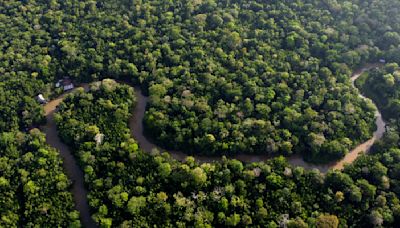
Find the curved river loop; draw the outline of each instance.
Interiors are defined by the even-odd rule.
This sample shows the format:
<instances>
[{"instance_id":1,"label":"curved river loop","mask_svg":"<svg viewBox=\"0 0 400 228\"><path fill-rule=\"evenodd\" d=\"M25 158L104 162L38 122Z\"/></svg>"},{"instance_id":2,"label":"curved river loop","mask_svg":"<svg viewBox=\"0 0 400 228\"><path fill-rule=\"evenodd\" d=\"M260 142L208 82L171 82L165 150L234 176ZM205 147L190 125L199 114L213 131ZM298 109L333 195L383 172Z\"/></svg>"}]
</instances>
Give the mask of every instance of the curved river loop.
<instances>
[{"instance_id":1,"label":"curved river loop","mask_svg":"<svg viewBox=\"0 0 400 228\"><path fill-rule=\"evenodd\" d=\"M80 213L82 225L86 227L96 227L96 224L91 217L87 197L87 191L84 184L84 174L67 145L64 144L59 137L54 117L55 112L57 107L62 101L67 94L75 91L72 90L51 101L44 106L47 123L42 128L46 135L46 140L49 145L59 150L63 161L63 166L69 178L72 182L72 192L76 208ZM377 108L375 113L377 130L373 133L373 137L367 141L359 145L349 152L345 157L338 161L326 164L313 164L305 162L300 155L294 155L287 158L288 162L294 166L301 166L307 169L317 169L324 174L330 169L339 170L343 169L345 164L349 164L356 160L359 155L370 150L375 141L381 139L385 131L386 124L383 119L381 114ZM156 149L161 152L166 151L158 146L150 140L146 138L143 132L143 120L149 98L143 95L139 87L135 87L135 91L137 98L137 103L134 109L131 117L129 121L129 125L132 135L139 145L141 149L149 153ZM229 157L235 159L245 162L259 162L271 159L271 156L263 155L252 155L240 154L235 156ZM355 89L355 82L364 72L376 67L380 67L380 64L367 64L362 68L354 72L351 78L352 85ZM194 155L194 157L199 163L219 161L223 157L215 157ZM182 161L189 156L181 151L168 151L173 158ZM88 84L83 84L85 91L88 91ZM364 99L369 99L364 96L360 92L360 97Z\"/></svg>"},{"instance_id":2,"label":"curved river loop","mask_svg":"<svg viewBox=\"0 0 400 228\"><path fill-rule=\"evenodd\" d=\"M305 162L300 155L293 155L287 158L289 163L294 166L301 166L307 169L318 169L320 172L325 173L330 169L340 170L343 169L345 164L351 164L361 153L368 152L376 140L381 139L384 133L386 124L377 108L375 113L377 130L373 133L373 137L367 141L359 145L348 153L341 160L326 164L314 164ZM140 88L135 87L135 92L138 100L129 124L132 135L137 141L142 149L147 152L151 152L154 148L162 152L166 150L159 147L153 142L145 137L143 133L143 119L145 114L147 102L149 98L142 94ZM267 155L253 155L239 154L228 158L236 159L245 162L259 162L271 159L271 156ZM355 71L351 77L352 86L358 90L355 86L355 82L364 72L376 67L380 67L380 64L368 64L356 71ZM210 162L222 160L222 157L194 155L193 157L200 162ZM188 155L181 151L169 151L168 151L173 158L181 161L185 160ZM367 100L370 99L360 94L360 97Z\"/></svg>"}]
</instances>

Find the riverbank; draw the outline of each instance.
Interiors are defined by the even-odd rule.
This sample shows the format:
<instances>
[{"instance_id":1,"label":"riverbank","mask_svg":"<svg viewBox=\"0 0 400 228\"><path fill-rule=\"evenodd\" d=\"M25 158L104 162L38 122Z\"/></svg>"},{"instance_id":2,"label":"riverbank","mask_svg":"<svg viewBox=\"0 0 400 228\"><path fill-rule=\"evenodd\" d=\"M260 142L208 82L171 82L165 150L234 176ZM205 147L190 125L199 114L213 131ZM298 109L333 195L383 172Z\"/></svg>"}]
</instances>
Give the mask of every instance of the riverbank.
<instances>
[{"instance_id":1,"label":"riverbank","mask_svg":"<svg viewBox=\"0 0 400 228\"><path fill-rule=\"evenodd\" d=\"M87 196L87 192L84 185L84 174L74 158L73 153L69 150L68 146L64 144L58 136L57 126L53 117L57 107L68 93L66 93L51 101L44 106L47 123L42 128L46 135L46 140L49 145L59 150L63 161L63 165L69 178L72 182L72 191L76 207L80 213L83 226L88 227L97 227L91 216ZM288 162L294 166L301 166L307 169L317 169L323 173L327 172L329 169L340 170L344 168L345 164L349 164L353 162L363 153L369 151L373 144L383 136L386 124L383 119L381 114L377 108L376 114L376 123L377 129L374 133L372 138L359 145L347 154L344 158L339 161L321 165L311 164L304 161L300 155L294 155L287 158ZM143 95L140 88L136 87L135 91L137 99L137 103L134 109L131 117L129 121L129 125L132 137L138 142L142 150L149 153L156 149L161 152L167 151L158 146L144 135L143 130L143 119L145 115L147 105L149 98ZM271 156L263 155L251 155L242 154L230 157L244 162L259 162L271 159ZM354 72L351 78L352 86L357 89L354 82L366 71L378 66L377 64L368 64L359 70ZM221 156L217 157L201 156L195 155L194 158L200 163L219 161L223 158ZM172 157L178 160L183 161L189 156L181 151L169 151ZM88 84L83 84L82 87L87 91L89 87ZM364 99L369 99L364 96L360 92L360 96Z\"/></svg>"},{"instance_id":2,"label":"riverbank","mask_svg":"<svg viewBox=\"0 0 400 228\"><path fill-rule=\"evenodd\" d=\"M376 119L375 123L378 129L373 134L372 138L361 144L356 147L348 153L341 160L325 164L313 164L305 162L300 155L294 155L286 158L292 166L301 166L307 169L317 169L321 172L325 173L330 169L339 170L343 169L345 165L354 162L363 152L368 152L377 139L378 140L382 138L385 131L386 124L383 119L381 114L374 103L377 111L375 113ZM129 126L133 137L135 138L142 149L147 152L150 152L155 149L161 152L167 151L158 146L144 135L143 130L143 119L145 115L147 103L149 98L143 95L139 87L135 87L135 91L137 99L137 103L133 112L133 114L129 122ZM248 163L265 161L272 158L270 155L254 155L240 154L228 158L236 159ZM355 86L355 82L364 72L376 67L380 67L380 64L368 64L363 67L355 71L351 77L352 86L358 90ZM223 158L220 156L211 156L192 155L198 162L208 162L219 161ZM178 160L183 161L189 156L181 151L168 151L172 157ZM371 100L360 93L360 97L367 100Z\"/></svg>"},{"instance_id":3,"label":"riverbank","mask_svg":"<svg viewBox=\"0 0 400 228\"><path fill-rule=\"evenodd\" d=\"M45 114L47 122L42 128L43 131L46 135L46 142L51 146L55 148L59 151L61 156L63 160L63 166L69 179L72 183L71 190L73 197L76 209L80 214L81 222L83 226L88 228L97 227L96 223L94 221L91 217L90 210L87 197L87 191L84 185L84 174L74 157L68 146L63 143L58 135L56 124L54 118L54 114L58 105L62 102L64 98L68 93L65 93L59 97L49 102L44 106ZM82 86L87 89L87 84Z\"/></svg>"}]
</instances>

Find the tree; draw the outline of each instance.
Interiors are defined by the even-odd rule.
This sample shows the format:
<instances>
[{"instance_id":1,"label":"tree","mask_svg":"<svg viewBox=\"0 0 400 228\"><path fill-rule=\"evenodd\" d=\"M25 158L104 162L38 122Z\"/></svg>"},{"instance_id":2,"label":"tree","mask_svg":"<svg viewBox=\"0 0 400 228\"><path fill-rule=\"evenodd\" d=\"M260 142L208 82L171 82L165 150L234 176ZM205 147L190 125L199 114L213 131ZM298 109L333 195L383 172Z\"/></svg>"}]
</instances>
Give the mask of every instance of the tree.
<instances>
[{"instance_id":1,"label":"tree","mask_svg":"<svg viewBox=\"0 0 400 228\"><path fill-rule=\"evenodd\" d=\"M159 172L162 177L167 177L171 174L172 168L171 170L171 165L168 163L161 163L158 168Z\"/></svg>"},{"instance_id":2,"label":"tree","mask_svg":"<svg viewBox=\"0 0 400 228\"><path fill-rule=\"evenodd\" d=\"M146 203L146 198L142 196L136 197L134 196L129 199L127 206L127 210L130 214L138 216L144 207L145 208L147 204Z\"/></svg>"},{"instance_id":3,"label":"tree","mask_svg":"<svg viewBox=\"0 0 400 228\"><path fill-rule=\"evenodd\" d=\"M123 191L123 187L119 185L117 185L108 191L108 197L111 201L114 206L122 208L128 200L128 193Z\"/></svg>"},{"instance_id":4,"label":"tree","mask_svg":"<svg viewBox=\"0 0 400 228\"><path fill-rule=\"evenodd\" d=\"M226 223L224 223L228 226L237 226L239 224L240 220L241 220L240 215L239 215L235 213L230 216L226 218Z\"/></svg>"},{"instance_id":5,"label":"tree","mask_svg":"<svg viewBox=\"0 0 400 228\"><path fill-rule=\"evenodd\" d=\"M198 167L197 167L191 171L192 173L192 177L195 185L201 186L205 184L206 184L207 179L207 175L202 168Z\"/></svg>"},{"instance_id":6,"label":"tree","mask_svg":"<svg viewBox=\"0 0 400 228\"><path fill-rule=\"evenodd\" d=\"M301 218L297 217L296 219L292 220L291 219L287 225L288 228L308 228L307 222L306 224Z\"/></svg>"},{"instance_id":7,"label":"tree","mask_svg":"<svg viewBox=\"0 0 400 228\"><path fill-rule=\"evenodd\" d=\"M315 224L317 228L337 228L339 224L339 222L338 218L334 215L325 214L321 214L316 220L316 224Z\"/></svg>"}]
</instances>

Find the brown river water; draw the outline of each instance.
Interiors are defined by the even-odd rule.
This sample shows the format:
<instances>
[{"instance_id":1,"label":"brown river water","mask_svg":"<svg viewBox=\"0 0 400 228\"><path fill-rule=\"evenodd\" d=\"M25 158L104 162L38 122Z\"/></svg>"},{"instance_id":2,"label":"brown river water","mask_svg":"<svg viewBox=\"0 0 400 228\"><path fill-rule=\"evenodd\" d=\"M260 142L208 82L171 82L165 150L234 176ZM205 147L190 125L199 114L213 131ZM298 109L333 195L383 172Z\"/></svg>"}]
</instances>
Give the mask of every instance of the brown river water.
<instances>
[{"instance_id":1,"label":"brown river water","mask_svg":"<svg viewBox=\"0 0 400 228\"><path fill-rule=\"evenodd\" d=\"M378 108L375 114L377 130L374 133L372 138L365 142L359 145L348 153L345 157L338 161L326 164L314 164L305 162L300 155L293 155L287 158L289 163L294 166L301 166L307 169L318 169L320 172L325 173L330 169L339 170L343 169L345 164L351 164L361 153L368 152L376 140L381 139L384 133L386 125ZM132 135L137 141L142 149L145 151L150 152L155 148L161 152L167 151L158 146L143 134L143 119L145 114L147 102L149 98L142 94L140 88L135 87L136 96L138 101L131 119L129 123ZM256 162L265 161L272 158L271 156L265 155L253 155L239 154L228 158L236 159L245 162ZM362 68L354 72L351 78L352 86L357 89L354 83L364 72L381 65L377 64L367 64ZM204 156L194 155L193 157L200 162L210 162L222 160L222 156ZM168 151L171 155L174 158L181 161L185 160L188 155L181 151ZM364 99L369 99L361 95L359 96Z\"/></svg>"},{"instance_id":2,"label":"brown river water","mask_svg":"<svg viewBox=\"0 0 400 228\"><path fill-rule=\"evenodd\" d=\"M46 125L42 127L43 130L46 135L46 142L51 146L55 148L60 151L60 154L63 160L63 166L69 179L72 181L72 186L71 190L76 208L79 211L82 225L89 228L97 226L91 217L90 210L88 203L87 197L87 193L86 189L84 185L84 174L74 157L68 146L63 143L59 137L56 125L54 118L54 114L57 106L61 103L63 99L68 93L66 93L55 99L51 101L44 106L45 113L47 121Z\"/></svg>"},{"instance_id":3,"label":"brown river water","mask_svg":"<svg viewBox=\"0 0 400 228\"><path fill-rule=\"evenodd\" d=\"M82 225L86 227L97 227L91 216L87 198L87 191L84 185L84 174L67 145L63 144L58 135L57 128L54 119L54 114L56 107L60 104L67 93L47 103L44 107L47 123L42 128L46 135L46 140L48 144L59 150L63 161L63 165L69 178L72 182L72 192L77 210L80 212ZM294 166L301 166L307 169L317 169L324 174L330 169L339 170L343 169L344 165L352 163L361 154L369 151L374 142L382 137L385 131L386 124L383 119L381 114L378 109L375 114L376 116L376 123L377 129L374 133L372 138L365 142L359 145L351 151L341 160L327 164L313 164L305 162L300 155L294 155L287 158L288 162ZM137 98L137 103L133 111L133 114L129 121L129 125L132 135L143 150L150 153L155 149L161 152L165 151L143 135L143 120L149 98L143 95L139 87L135 87L135 91ZM265 161L272 158L271 156L263 155L252 155L240 154L235 156L229 157L245 162L256 162ZM362 73L380 65L378 64L369 64L354 72L351 78L352 84L356 89L354 82L360 77ZM198 161L202 163L207 162L220 161L222 157L215 157L194 155L193 157ZM168 151L173 158L182 161L186 159L188 155L180 151ZM84 90L88 91L88 85L83 83ZM360 94L363 99L367 98Z\"/></svg>"}]
</instances>

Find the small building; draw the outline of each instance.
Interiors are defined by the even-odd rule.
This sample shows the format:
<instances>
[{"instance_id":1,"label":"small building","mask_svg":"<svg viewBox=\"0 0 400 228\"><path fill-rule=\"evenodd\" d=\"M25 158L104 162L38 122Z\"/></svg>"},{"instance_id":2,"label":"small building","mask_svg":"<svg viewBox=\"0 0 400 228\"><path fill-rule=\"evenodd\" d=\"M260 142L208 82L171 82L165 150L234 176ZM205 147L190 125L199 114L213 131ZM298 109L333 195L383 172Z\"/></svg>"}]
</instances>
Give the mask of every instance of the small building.
<instances>
[{"instance_id":1,"label":"small building","mask_svg":"<svg viewBox=\"0 0 400 228\"><path fill-rule=\"evenodd\" d=\"M38 102L41 104L46 104L47 102L47 101L43 96L42 94L39 94L37 97Z\"/></svg>"},{"instance_id":2,"label":"small building","mask_svg":"<svg viewBox=\"0 0 400 228\"><path fill-rule=\"evenodd\" d=\"M384 59L380 59L379 62L382 63L386 63L386 60Z\"/></svg>"},{"instance_id":3,"label":"small building","mask_svg":"<svg viewBox=\"0 0 400 228\"><path fill-rule=\"evenodd\" d=\"M95 135L94 140L96 141L96 145L98 146L102 144L104 140L104 134L99 133Z\"/></svg>"},{"instance_id":4,"label":"small building","mask_svg":"<svg viewBox=\"0 0 400 228\"><path fill-rule=\"evenodd\" d=\"M59 80L60 81L56 82L55 87L58 88L62 87L65 90L63 91L67 91L70 90L74 88L74 84L72 83L72 79L71 81L68 77L63 78L65 79Z\"/></svg>"},{"instance_id":5,"label":"small building","mask_svg":"<svg viewBox=\"0 0 400 228\"><path fill-rule=\"evenodd\" d=\"M64 78L62 82L62 85L64 89L64 91L66 91L70 90L74 88L74 86L72 82L69 78Z\"/></svg>"},{"instance_id":6,"label":"small building","mask_svg":"<svg viewBox=\"0 0 400 228\"><path fill-rule=\"evenodd\" d=\"M55 85L56 88L59 88L61 85L62 80L59 80Z\"/></svg>"}]
</instances>

